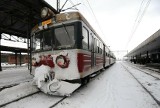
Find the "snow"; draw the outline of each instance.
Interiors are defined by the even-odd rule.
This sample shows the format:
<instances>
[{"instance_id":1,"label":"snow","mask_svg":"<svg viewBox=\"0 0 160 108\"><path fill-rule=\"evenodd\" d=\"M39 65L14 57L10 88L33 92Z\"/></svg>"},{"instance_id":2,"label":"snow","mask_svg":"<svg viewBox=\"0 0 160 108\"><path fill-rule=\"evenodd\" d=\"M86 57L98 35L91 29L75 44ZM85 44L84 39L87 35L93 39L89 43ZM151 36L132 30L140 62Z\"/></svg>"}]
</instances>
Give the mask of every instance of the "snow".
<instances>
[{"instance_id":1,"label":"snow","mask_svg":"<svg viewBox=\"0 0 160 108\"><path fill-rule=\"evenodd\" d=\"M63 81L58 82L60 83L60 87L57 89L55 93L49 93L55 95L65 96L69 95L79 87L80 87L81 84L77 83L74 83L74 84Z\"/></svg>"},{"instance_id":2,"label":"snow","mask_svg":"<svg viewBox=\"0 0 160 108\"><path fill-rule=\"evenodd\" d=\"M146 65L141 65L135 64L128 62L124 62L126 65L130 67L130 66L133 67L137 68L138 66L138 69L146 73L151 74L151 75L159 78L160 80L160 73L157 73L160 71L157 72L158 69L151 68L149 67L144 66Z\"/></svg>"},{"instance_id":3,"label":"snow","mask_svg":"<svg viewBox=\"0 0 160 108\"><path fill-rule=\"evenodd\" d=\"M36 68L35 70L34 81L35 81L37 86L39 87L37 88L41 88L42 86L41 82L43 81L44 82L46 78L47 80L47 76L49 79L50 74L49 76L49 71L50 73L51 69L49 66L41 65L41 66Z\"/></svg>"},{"instance_id":4,"label":"snow","mask_svg":"<svg viewBox=\"0 0 160 108\"><path fill-rule=\"evenodd\" d=\"M160 101L160 81L158 79L151 76L147 76L149 75L142 73L144 72L139 72L139 71L129 66L128 65L129 71L130 69L132 73L137 79L138 77L138 81L139 79L142 84L143 82L143 84L147 89L147 90L151 91L153 96L157 98L156 99ZM154 76L156 76L160 78L160 77L157 73L157 75Z\"/></svg>"},{"instance_id":5,"label":"snow","mask_svg":"<svg viewBox=\"0 0 160 108\"><path fill-rule=\"evenodd\" d=\"M12 84L16 84L32 80L33 78L33 76L29 74L29 69L28 71L27 67L19 67L17 68L9 68L0 72L0 88L4 86L11 85Z\"/></svg>"},{"instance_id":6,"label":"snow","mask_svg":"<svg viewBox=\"0 0 160 108\"><path fill-rule=\"evenodd\" d=\"M74 84L63 81L60 81L55 78L52 81L50 74L51 68L49 66L41 65L41 66L36 68L35 70L35 74L34 81L38 87L39 88L45 93L47 94L56 95L64 96L65 95L69 95L74 91L81 85L77 83L78 84ZM45 82L45 80L46 79L49 81Z\"/></svg>"},{"instance_id":7,"label":"snow","mask_svg":"<svg viewBox=\"0 0 160 108\"><path fill-rule=\"evenodd\" d=\"M5 104L20 98L21 97L23 97L34 93L39 91L37 88L32 85L32 82L25 82L27 83L23 83L17 86L13 86L15 87L5 89L0 92L0 101L1 99L0 104L0 105Z\"/></svg>"},{"instance_id":8,"label":"snow","mask_svg":"<svg viewBox=\"0 0 160 108\"><path fill-rule=\"evenodd\" d=\"M118 62L114 64L114 65L107 69L99 75L94 78L86 85L82 87L75 92L69 97L68 97L56 106L54 107L57 108L159 108L160 106L157 105L157 104L152 98L141 86L133 77L129 72L128 73L121 64L123 64L120 62ZM47 95L43 93L39 93L32 96L25 98L13 103L6 106L4 107L7 108L47 108L49 107L61 99L63 98L61 97ZM142 81L147 87L147 82L152 84L148 86L149 90L152 90L152 93L160 94L160 89L159 83L160 81L152 78L149 77L151 76L146 76L137 70L136 70L132 68L128 65L123 63L130 71L134 73L135 73L136 77ZM0 97L0 101L3 100L1 96ZM154 86L154 83L158 83L156 84ZM18 89L17 92L19 91Z\"/></svg>"},{"instance_id":9,"label":"snow","mask_svg":"<svg viewBox=\"0 0 160 108\"><path fill-rule=\"evenodd\" d=\"M1 65L3 69L8 68L20 67L20 65L15 66L17 65L15 64L11 64L5 63L1 63ZM27 66L27 63L23 63L25 64L21 64L21 68L23 66Z\"/></svg>"},{"instance_id":10,"label":"snow","mask_svg":"<svg viewBox=\"0 0 160 108\"><path fill-rule=\"evenodd\" d=\"M92 81L86 86L80 90L79 89L78 93L73 94L72 97L65 99L61 104L57 104L59 105L55 108L159 108L157 104L155 102L136 81L120 64L121 63L117 63L111 67L101 74L96 79Z\"/></svg>"},{"instance_id":11,"label":"snow","mask_svg":"<svg viewBox=\"0 0 160 108\"><path fill-rule=\"evenodd\" d=\"M12 104L6 106L3 108L48 108L58 101L62 99L62 97L55 97L55 95L53 99L53 96L44 94L45 93L40 92L40 93L34 95L30 97L28 97L17 102L15 102Z\"/></svg>"}]
</instances>

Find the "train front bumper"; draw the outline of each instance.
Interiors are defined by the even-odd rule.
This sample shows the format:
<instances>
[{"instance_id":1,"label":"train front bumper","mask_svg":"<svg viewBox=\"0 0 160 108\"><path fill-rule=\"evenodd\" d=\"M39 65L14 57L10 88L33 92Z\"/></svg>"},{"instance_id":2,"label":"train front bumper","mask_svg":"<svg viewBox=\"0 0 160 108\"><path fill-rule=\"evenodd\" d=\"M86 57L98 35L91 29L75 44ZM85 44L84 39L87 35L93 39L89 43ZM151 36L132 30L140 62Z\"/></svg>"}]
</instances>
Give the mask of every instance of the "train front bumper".
<instances>
[{"instance_id":1,"label":"train front bumper","mask_svg":"<svg viewBox=\"0 0 160 108\"><path fill-rule=\"evenodd\" d=\"M53 95L64 96L70 96L75 90L81 86L81 84L79 83L72 83L64 81L60 81L56 79L53 80L47 83L43 83L43 84L40 88L40 90L47 94Z\"/></svg>"},{"instance_id":2,"label":"train front bumper","mask_svg":"<svg viewBox=\"0 0 160 108\"><path fill-rule=\"evenodd\" d=\"M55 95L64 96L68 96L72 93L79 87L82 85L79 82L71 83L67 81L59 80L55 78L55 74L52 70L51 72L51 68L49 66L41 65L41 66L36 68L35 71L35 75L33 80L33 84L34 84L42 91L47 94ZM69 80L72 81L74 80Z\"/></svg>"}]
</instances>

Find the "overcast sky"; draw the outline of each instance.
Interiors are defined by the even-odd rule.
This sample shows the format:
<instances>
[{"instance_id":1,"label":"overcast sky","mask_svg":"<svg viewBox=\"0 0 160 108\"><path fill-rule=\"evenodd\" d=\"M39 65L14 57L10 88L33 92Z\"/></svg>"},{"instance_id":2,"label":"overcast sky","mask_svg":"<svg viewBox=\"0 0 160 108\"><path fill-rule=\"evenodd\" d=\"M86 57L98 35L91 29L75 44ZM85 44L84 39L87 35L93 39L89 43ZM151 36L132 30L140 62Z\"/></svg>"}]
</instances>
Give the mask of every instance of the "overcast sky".
<instances>
[{"instance_id":1,"label":"overcast sky","mask_svg":"<svg viewBox=\"0 0 160 108\"><path fill-rule=\"evenodd\" d=\"M69 0L65 8L69 7L71 3L70 4L71 1L75 4L81 3L81 5L77 6L79 10L91 24L100 36L110 48L113 51L119 51L126 50L130 51L147 38L160 29L160 20L159 22L160 16L160 0L98 0ZM48 3L55 7L56 6L54 1L57 1L55 0L46 0ZM137 28L133 35L131 35L134 28L135 29L136 28L134 24L136 24ZM61 4L62 6L65 0L61 0ZM91 7L94 13L94 16L90 8ZM139 15L138 19L137 17L139 11ZM147 9L147 3L149 4ZM96 18L93 17L96 16ZM73 10L68 10L71 11Z\"/></svg>"}]
</instances>

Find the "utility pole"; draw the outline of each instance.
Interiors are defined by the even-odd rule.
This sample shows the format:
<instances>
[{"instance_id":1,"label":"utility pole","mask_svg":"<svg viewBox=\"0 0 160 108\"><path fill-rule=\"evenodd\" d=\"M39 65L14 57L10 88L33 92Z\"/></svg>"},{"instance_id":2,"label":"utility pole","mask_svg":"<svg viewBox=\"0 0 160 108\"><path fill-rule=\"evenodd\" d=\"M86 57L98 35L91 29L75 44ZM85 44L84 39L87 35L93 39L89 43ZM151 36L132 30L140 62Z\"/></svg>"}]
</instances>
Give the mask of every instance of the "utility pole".
<instances>
[{"instance_id":1,"label":"utility pole","mask_svg":"<svg viewBox=\"0 0 160 108\"><path fill-rule=\"evenodd\" d=\"M60 12L60 0L57 0L57 11Z\"/></svg>"}]
</instances>

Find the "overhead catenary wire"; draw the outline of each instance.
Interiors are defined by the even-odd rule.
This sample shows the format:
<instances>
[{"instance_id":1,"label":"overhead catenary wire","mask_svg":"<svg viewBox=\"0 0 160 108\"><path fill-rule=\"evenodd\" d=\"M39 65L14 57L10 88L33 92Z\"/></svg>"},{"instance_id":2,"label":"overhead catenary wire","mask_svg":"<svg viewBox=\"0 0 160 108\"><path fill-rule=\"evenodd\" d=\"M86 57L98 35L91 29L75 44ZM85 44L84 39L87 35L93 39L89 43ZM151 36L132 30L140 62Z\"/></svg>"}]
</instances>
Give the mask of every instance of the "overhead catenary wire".
<instances>
[{"instance_id":1,"label":"overhead catenary wire","mask_svg":"<svg viewBox=\"0 0 160 108\"><path fill-rule=\"evenodd\" d=\"M74 3L73 4L72 0L69 0L70 3L74 6L77 11L78 9ZM78 4L79 6L79 3Z\"/></svg>"},{"instance_id":2,"label":"overhead catenary wire","mask_svg":"<svg viewBox=\"0 0 160 108\"><path fill-rule=\"evenodd\" d=\"M62 12L70 9L74 9L79 11L77 7L77 6L81 4L81 3L74 4L71 0L66 0L62 6L61 9L59 6L60 10L59 8L60 12ZM72 6L68 8L64 9L63 9L67 3L69 1Z\"/></svg>"},{"instance_id":3,"label":"overhead catenary wire","mask_svg":"<svg viewBox=\"0 0 160 108\"><path fill-rule=\"evenodd\" d=\"M94 12L88 0L86 0L91 11L98 26L103 36L104 36L104 33L100 25Z\"/></svg>"},{"instance_id":4,"label":"overhead catenary wire","mask_svg":"<svg viewBox=\"0 0 160 108\"><path fill-rule=\"evenodd\" d=\"M84 1L82 1L83 3L82 4L88 9L89 7L90 12L88 13L92 13L93 18L95 19L95 23L96 23L99 29L103 36L104 36L104 33L100 25L94 12L91 6L89 1L88 0L84 0L86 1L84 4ZM75 9L79 11L79 8L78 10L77 5L81 4L79 3L76 5L74 4L72 0L68 0L71 4L72 5L73 5ZM69 8L68 8L64 10L64 11L72 8L73 7ZM85 5L87 2L88 6ZM64 7L64 6L63 5L63 7ZM86 9L85 8L85 10L86 10Z\"/></svg>"},{"instance_id":5,"label":"overhead catenary wire","mask_svg":"<svg viewBox=\"0 0 160 108\"><path fill-rule=\"evenodd\" d=\"M141 22L144 15L145 14L148 7L151 1L152 0L147 0L146 4L145 5L145 0L143 0L141 3L140 7L137 14L134 24L132 28L130 36L127 42L126 47L127 48L135 33L138 27Z\"/></svg>"},{"instance_id":6,"label":"overhead catenary wire","mask_svg":"<svg viewBox=\"0 0 160 108\"><path fill-rule=\"evenodd\" d=\"M92 14L95 20L95 21L97 24L102 34L103 35L104 35L103 30L102 30L100 25L93 10L88 0L85 0L87 3ZM73 5L74 5L73 1L71 0L68 1ZM83 3L84 6L86 6L86 8L88 7L84 4L86 3ZM76 6L74 7L79 11Z\"/></svg>"}]
</instances>

